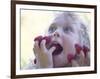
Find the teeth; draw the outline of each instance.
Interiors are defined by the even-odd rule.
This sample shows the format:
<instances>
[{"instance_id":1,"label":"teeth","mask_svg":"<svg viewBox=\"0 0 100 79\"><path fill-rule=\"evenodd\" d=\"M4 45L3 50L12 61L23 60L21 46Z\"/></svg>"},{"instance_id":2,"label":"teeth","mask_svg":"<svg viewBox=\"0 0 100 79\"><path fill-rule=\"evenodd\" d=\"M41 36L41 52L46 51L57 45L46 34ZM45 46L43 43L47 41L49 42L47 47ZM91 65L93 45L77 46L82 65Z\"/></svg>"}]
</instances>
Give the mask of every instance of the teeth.
<instances>
[{"instance_id":1,"label":"teeth","mask_svg":"<svg viewBox=\"0 0 100 79\"><path fill-rule=\"evenodd\" d=\"M58 44L58 42L56 41L54 41L51 43Z\"/></svg>"},{"instance_id":2,"label":"teeth","mask_svg":"<svg viewBox=\"0 0 100 79\"><path fill-rule=\"evenodd\" d=\"M57 42L52 42L55 44L57 44Z\"/></svg>"}]
</instances>

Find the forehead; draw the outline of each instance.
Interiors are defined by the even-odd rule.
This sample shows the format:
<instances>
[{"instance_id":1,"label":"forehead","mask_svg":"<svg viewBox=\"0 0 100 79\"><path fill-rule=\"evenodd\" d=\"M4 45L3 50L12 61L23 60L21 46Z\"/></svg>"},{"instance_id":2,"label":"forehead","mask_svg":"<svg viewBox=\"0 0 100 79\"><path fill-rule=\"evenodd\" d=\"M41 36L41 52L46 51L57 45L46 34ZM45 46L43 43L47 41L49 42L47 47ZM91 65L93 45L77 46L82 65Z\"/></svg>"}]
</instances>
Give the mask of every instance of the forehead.
<instances>
[{"instance_id":1,"label":"forehead","mask_svg":"<svg viewBox=\"0 0 100 79\"><path fill-rule=\"evenodd\" d=\"M75 24L76 20L76 16L73 14L75 13L65 12L61 14L56 16L52 24L54 25L61 26L71 25Z\"/></svg>"}]
</instances>

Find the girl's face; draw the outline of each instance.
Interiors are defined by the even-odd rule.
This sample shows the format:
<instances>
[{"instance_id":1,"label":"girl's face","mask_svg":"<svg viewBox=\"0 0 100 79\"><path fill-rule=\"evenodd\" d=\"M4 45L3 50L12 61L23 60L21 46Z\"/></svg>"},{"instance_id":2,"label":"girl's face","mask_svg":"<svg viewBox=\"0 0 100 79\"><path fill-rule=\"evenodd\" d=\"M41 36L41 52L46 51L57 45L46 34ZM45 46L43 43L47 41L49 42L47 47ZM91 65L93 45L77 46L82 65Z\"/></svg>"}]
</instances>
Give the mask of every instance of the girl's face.
<instances>
[{"instance_id":1,"label":"girl's face","mask_svg":"<svg viewBox=\"0 0 100 79\"><path fill-rule=\"evenodd\" d=\"M69 55L67 54L71 54L75 55L75 44L79 43L78 31L78 27L76 23L70 18L72 17L68 17L66 20L65 17L63 15L58 17L54 20L54 21L50 26L48 30L48 33L51 37L53 42L54 41L58 43L63 47L63 51L58 55L54 55L53 58L54 67L60 67L67 66L68 62L67 56Z\"/></svg>"}]
</instances>

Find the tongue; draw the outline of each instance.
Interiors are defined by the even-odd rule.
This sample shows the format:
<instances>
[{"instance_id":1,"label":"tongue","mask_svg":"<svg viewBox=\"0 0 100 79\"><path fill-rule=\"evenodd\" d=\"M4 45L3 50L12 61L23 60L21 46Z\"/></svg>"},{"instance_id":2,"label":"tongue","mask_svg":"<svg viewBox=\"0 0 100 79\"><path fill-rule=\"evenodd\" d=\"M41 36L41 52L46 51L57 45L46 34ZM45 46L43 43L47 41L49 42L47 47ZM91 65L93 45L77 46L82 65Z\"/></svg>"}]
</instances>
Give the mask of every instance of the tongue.
<instances>
[{"instance_id":1,"label":"tongue","mask_svg":"<svg viewBox=\"0 0 100 79\"><path fill-rule=\"evenodd\" d=\"M53 46L57 48L53 51L53 55L57 55L61 53L63 49L61 45L57 43L58 44L52 43L50 47L54 47Z\"/></svg>"}]
</instances>

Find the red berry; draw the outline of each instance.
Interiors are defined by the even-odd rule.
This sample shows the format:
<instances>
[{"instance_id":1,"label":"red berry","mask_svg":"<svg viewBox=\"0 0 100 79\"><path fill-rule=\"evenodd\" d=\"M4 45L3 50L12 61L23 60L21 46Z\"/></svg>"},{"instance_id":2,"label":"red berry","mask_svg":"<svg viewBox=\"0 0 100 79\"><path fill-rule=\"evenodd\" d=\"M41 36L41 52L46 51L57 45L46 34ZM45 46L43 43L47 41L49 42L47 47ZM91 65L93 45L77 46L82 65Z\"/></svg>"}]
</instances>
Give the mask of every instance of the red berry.
<instances>
[{"instance_id":1,"label":"red berry","mask_svg":"<svg viewBox=\"0 0 100 79\"><path fill-rule=\"evenodd\" d=\"M74 55L69 53L67 56L68 62L71 63L71 61L76 57Z\"/></svg>"},{"instance_id":2,"label":"red berry","mask_svg":"<svg viewBox=\"0 0 100 79\"><path fill-rule=\"evenodd\" d=\"M38 41L39 43L39 47L40 45L40 44L43 38L42 36L39 36L35 38L34 41Z\"/></svg>"},{"instance_id":3,"label":"red berry","mask_svg":"<svg viewBox=\"0 0 100 79\"><path fill-rule=\"evenodd\" d=\"M82 49L82 48L79 44L75 44L76 52L78 55Z\"/></svg>"},{"instance_id":4,"label":"red berry","mask_svg":"<svg viewBox=\"0 0 100 79\"><path fill-rule=\"evenodd\" d=\"M46 45L50 43L51 41L51 37L50 36L46 36L42 38L46 40Z\"/></svg>"},{"instance_id":5,"label":"red berry","mask_svg":"<svg viewBox=\"0 0 100 79\"><path fill-rule=\"evenodd\" d=\"M86 55L90 50L88 47L84 46L83 45L83 50L85 57Z\"/></svg>"}]
</instances>

